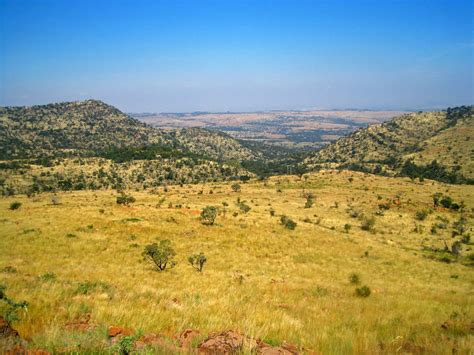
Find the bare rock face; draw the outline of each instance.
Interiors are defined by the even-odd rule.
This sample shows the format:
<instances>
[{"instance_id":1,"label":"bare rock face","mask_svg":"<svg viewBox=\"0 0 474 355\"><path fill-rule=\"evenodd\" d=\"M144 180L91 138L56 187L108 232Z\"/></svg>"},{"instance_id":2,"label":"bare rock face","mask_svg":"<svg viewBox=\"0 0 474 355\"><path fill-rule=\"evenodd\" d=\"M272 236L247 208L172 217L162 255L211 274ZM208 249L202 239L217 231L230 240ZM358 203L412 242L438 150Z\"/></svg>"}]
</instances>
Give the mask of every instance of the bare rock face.
<instances>
[{"instance_id":1,"label":"bare rock face","mask_svg":"<svg viewBox=\"0 0 474 355\"><path fill-rule=\"evenodd\" d=\"M229 330L219 333L210 333L207 339L198 345L198 354L207 354L211 355L224 354L233 354L245 349L243 348L252 350L257 347L257 342L246 336L236 331Z\"/></svg>"},{"instance_id":2,"label":"bare rock face","mask_svg":"<svg viewBox=\"0 0 474 355\"><path fill-rule=\"evenodd\" d=\"M19 333L8 324L4 318L0 316L0 339L18 339L20 338Z\"/></svg>"},{"instance_id":3,"label":"bare rock face","mask_svg":"<svg viewBox=\"0 0 474 355\"><path fill-rule=\"evenodd\" d=\"M133 334L133 332L131 329L119 327L117 326L110 326L108 329L108 335L110 338L114 338L120 336L129 336Z\"/></svg>"},{"instance_id":4,"label":"bare rock face","mask_svg":"<svg viewBox=\"0 0 474 355\"><path fill-rule=\"evenodd\" d=\"M175 336L175 337L179 342L181 347L184 348L188 348L190 347L193 340L195 338L200 335L200 331L193 329L186 329L180 333Z\"/></svg>"}]
</instances>

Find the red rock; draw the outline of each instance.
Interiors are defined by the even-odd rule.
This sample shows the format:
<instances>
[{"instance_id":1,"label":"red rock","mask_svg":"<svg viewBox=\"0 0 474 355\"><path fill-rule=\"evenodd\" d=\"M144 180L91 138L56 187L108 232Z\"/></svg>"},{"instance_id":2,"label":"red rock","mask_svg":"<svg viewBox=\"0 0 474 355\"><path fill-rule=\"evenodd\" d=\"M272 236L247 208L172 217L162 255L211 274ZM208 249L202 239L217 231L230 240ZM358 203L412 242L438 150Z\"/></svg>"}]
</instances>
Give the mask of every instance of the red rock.
<instances>
[{"instance_id":1,"label":"red rock","mask_svg":"<svg viewBox=\"0 0 474 355\"><path fill-rule=\"evenodd\" d=\"M133 332L131 329L114 326L109 326L108 331L108 336L112 338L120 335L121 336L129 336L133 334Z\"/></svg>"},{"instance_id":2,"label":"red rock","mask_svg":"<svg viewBox=\"0 0 474 355\"><path fill-rule=\"evenodd\" d=\"M251 338L247 337L239 332L230 330L220 333L211 333L205 341L201 342L198 346L198 354L210 354L214 355L221 354L232 354L243 350L245 345L246 350L250 349L251 351L257 347L257 342Z\"/></svg>"}]
</instances>

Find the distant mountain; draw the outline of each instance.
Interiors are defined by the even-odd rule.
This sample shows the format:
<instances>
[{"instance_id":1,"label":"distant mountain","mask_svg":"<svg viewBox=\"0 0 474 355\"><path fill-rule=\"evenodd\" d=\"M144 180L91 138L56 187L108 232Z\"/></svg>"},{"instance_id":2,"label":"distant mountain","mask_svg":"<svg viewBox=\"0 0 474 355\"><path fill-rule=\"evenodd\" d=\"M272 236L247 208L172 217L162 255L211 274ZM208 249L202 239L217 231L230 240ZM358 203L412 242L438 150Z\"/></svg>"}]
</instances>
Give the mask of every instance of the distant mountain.
<instances>
[{"instance_id":1,"label":"distant mountain","mask_svg":"<svg viewBox=\"0 0 474 355\"><path fill-rule=\"evenodd\" d=\"M332 143L307 157L303 164L311 169L328 168L346 168L384 174L428 178L449 182L458 183L474 181L474 106L463 106L436 112L422 112L405 114L390 121L382 124L376 124L357 131Z\"/></svg>"},{"instance_id":2,"label":"distant mountain","mask_svg":"<svg viewBox=\"0 0 474 355\"><path fill-rule=\"evenodd\" d=\"M236 140L225 134L199 129L162 130L151 127L123 113L116 108L96 100L85 100L87 101L58 103L39 106L25 107L0 107L0 159L6 159L60 156L96 156L105 151L148 146L156 146L170 148L216 160L251 159L255 157L255 153L239 144Z\"/></svg>"}]
</instances>

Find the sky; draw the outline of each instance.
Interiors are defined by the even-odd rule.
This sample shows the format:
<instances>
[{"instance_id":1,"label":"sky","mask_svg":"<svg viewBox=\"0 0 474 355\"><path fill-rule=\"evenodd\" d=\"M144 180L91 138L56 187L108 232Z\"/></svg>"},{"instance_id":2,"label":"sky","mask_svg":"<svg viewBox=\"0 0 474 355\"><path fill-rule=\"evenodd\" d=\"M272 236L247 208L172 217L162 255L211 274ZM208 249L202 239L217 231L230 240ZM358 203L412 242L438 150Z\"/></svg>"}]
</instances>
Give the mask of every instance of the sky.
<instances>
[{"instance_id":1,"label":"sky","mask_svg":"<svg viewBox=\"0 0 474 355\"><path fill-rule=\"evenodd\" d=\"M0 106L34 105L54 102L98 99L129 112L245 111L324 108L415 109L438 108L474 103L474 59L473 0L411 0L401 1L379 0L328 1L278 0L269 1L251 0L191 1L169 0L0 0Z\"/></svg>"}]
</instances>

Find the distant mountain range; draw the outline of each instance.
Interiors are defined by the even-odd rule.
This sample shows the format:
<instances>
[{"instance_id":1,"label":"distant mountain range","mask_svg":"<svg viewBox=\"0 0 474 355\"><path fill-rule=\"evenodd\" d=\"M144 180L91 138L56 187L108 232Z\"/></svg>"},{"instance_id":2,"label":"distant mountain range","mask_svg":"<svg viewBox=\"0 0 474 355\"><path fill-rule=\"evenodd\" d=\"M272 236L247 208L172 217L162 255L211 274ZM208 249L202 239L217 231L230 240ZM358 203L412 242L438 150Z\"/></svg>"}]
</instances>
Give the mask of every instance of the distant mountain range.
<instances>
[{"instance_id":1,"label":"distant mountain range","mask_svg":"<svg viewBox=\"0 0 474 355\"><path fill-rule=\"evenodd\" d=\"M289 153L275 146L237 140L225 133L199 128L155 128L125 114L113 107L97 100L88 100L27 107L0 107L0 160L45 165L64 164L60 159L75 158L98 158L107 160L111 176L119 176L121 181L132 181L135 188L156 185L156 178L162 183L193 182L209 179L230 178L251 172L264 176L291 172L301 174L307 171L323 169L349 169L392 176L400 175L423 179L428 178L453 183L474 183L474 106L463 106L436 112L421 112L404 114L387 122L374 124L357 130L327 145L321 149L303 153ZM94 176L102 175L96 166L105 162L90 162L92 172L84 186L93 186ZM132 163L136 171L132 177L128 176L130 167L121 163ZM31 181L42 180L29 169ZM80 180L81 168L71 172ZM153 160L154 171L149 164L138 163ZM50 186L59 186L57 181L50 185L44 184L45 190ZM12 163L1 163L12 168ZM139 172L147 166L145 173ZM105 182L100 186L109 186ZM59 161L51 163L54 158ZM166 172L158 171L166 168Z\"/></svg>"}]
</instances>

